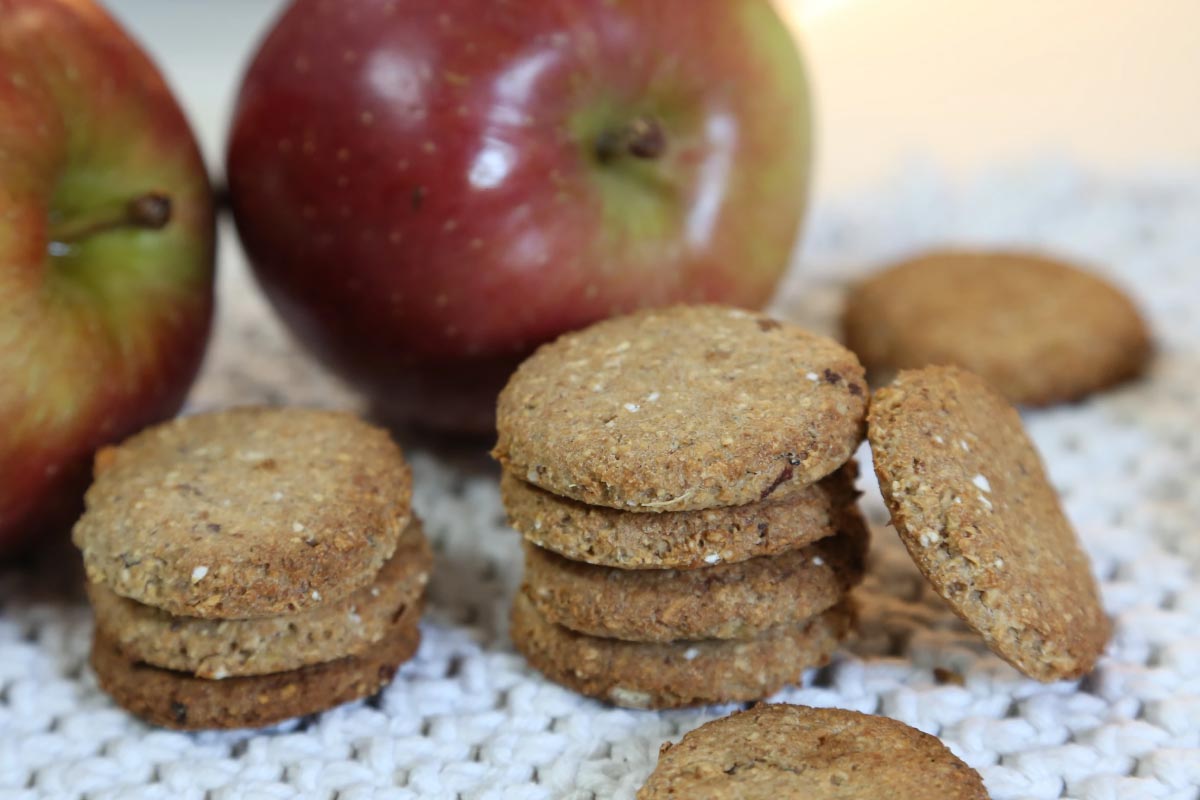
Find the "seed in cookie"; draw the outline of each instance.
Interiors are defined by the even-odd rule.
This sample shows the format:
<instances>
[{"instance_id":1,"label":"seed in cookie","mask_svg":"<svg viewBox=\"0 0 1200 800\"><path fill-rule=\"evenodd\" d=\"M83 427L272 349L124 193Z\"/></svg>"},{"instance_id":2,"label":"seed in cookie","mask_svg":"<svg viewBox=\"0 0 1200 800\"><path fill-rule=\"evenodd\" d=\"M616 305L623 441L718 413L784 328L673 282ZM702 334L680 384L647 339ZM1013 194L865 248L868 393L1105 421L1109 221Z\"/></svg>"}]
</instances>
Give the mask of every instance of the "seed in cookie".
<instances>
[{"instance_id":1,"label":"seed in cookie","mask_svg":"<svg viewBox=\"0 0 1200 800\"><path fill-rule=\"evenodd\" d=\"M392 553L410 517L411 475L399 449L385 432L344 413L292 408L244 408L181 418L143 432L97 455L95 482L86 494L87 510L74 529L73 539L82 551L89 579L124 597L181 616L237 619L293 613L335 602L369 583Z\"/></svg>"},{"instance_id":2,"label":"seed in cookie","mask_svg":"<svg viewBox=\"0 0 1200 800\"><path fill-rule=\"evenodd\" d=\"M515 647L545 676L582 694L629 708L669 708L760 699L799 679L806 668L824 665L851 627L855 614L852 602L846 599L826 612L798 624L776 626L753 639L658 643L631 642L588 636L547 621L524 594L519 592L513 605L511 634Z\"/></svg>"},{"instance_id":3,"label":"seed in cookie","mask_svg":"<svg viewBox=\"0 0 1200 800\"><path fill-rule=\"evenodd\" d=\"M575 562L528 544L525 549L525 594L545 620L588 635L643 642L714 639L751 639L776 626L800 623L834 606L862 578L868 538L867 529L856 509L844 509L838 533L796 550L698 570L623 570Z\"/></svg>"},{"instance_id":4,"label":"seed in cookie","mask_svg":"<svg viewBox=\"0 0 1200 800\"><path fill-rule=\"evenodd\" d=\"M652 569L697 569L797 549L835 532L839 510L855 500L854 480L856 469L852 462L817 483L785 497L740 506L654 514L632 513L600 506L591 506L549 493L523 481L508 471L502 473L501 494L510 524L531 543L577 561L629 570Z\"/></svg>"},{"instance_id":5,"label":"seed in cookie","mask_svg":"<svg viewBox=\"0 0 1200 800\"><path fill-rule=\"evenodd\" d=\"M854 800L929 800L988 800L981 777L946 748L938 739L892 719L840 709L766 703L702 725L685 735L678 744L662 746L656 769L637 794L638 800L664 800L668 798L703 798L719 800L790 798Z\"/></svg>"},{"instance_id":6,"label":"seed in cookie","mask_svg":"<svg viewBox=\"0 0 1200 800\"><path fill-rule=\"evenodd\" d=\"M1080 677L1092 669L1111 633L1088 560L1015 410L978 377L955 367L932 367L902 373L892 385L877 392L870 407L869 434L877 477L898 533L920 570L959 615L983 636L989 647L1024 673L1042 681Z\"/></svg>"},{"instance_id":7,"label":"seed in cookie","mask_svg":"<svg viewBox=\"0 0 1200 800\"><path fill-rule=\"evenodd\" d=\"M201 678L220 679L280 672L366 652L390 630L395 618L421 603L432 562L432 551L415 516L394 552L372 582L340 600L315 609L294 614L238 620L223 620L173 616L162 610L121 597L101 584L88 583L87 588L102 637L113 642L127 658L162 668L192 673Z\"/></svg>"},{"instance_id":8,"label":"seed in cookie","mask_svg":"<svg viewBox=\"0 0 1200 800\"><path fill-rule=\"evenodd\" d=\"M866 403L864 373L855 355L833 341L756 313L716 306L680 306L644 311L599 323L542 347L519 367L498 399L496 459L517 476L548 491L586 503L631 511L670 512L746 504L797 493L847 462L862 439Z\"/></svg>"},{"instance_id":9,"label":"seed in cookie","mask_svg":"<svg viewBox=\"0 0 1200 800\"><path fill-rule=\"evenodd\" d=\"M250 728L270 725L290 718L307 715L376 693L391 680L399 665L414 656L420 639L417 623L420 610L413 606L392 622L386 635L363 653L292 670L264 675L210 680L141 663L124 655L116 644L99 631L93 642L90 662L102 689L114 698L119 705L152 724L183 730Z\"/></svg>"},{"instance_id":10,"label":"seed in cookie","mask_svg":"<svg viewBox=\"0 0 1200 800\"><path fill-rule=\"evenodd\" d=\"M1020 252L947 251L931 253L899 264L869 278L850 292L843 320L846 341L874 374L929 365L956 365L977 373L1014 404L1044 405L1073 400L1141 374L1148 361L1152 346L1146 324L1129 298L1117 288L1098 277L1062 261Z\"/></svg>"}]
</instances>

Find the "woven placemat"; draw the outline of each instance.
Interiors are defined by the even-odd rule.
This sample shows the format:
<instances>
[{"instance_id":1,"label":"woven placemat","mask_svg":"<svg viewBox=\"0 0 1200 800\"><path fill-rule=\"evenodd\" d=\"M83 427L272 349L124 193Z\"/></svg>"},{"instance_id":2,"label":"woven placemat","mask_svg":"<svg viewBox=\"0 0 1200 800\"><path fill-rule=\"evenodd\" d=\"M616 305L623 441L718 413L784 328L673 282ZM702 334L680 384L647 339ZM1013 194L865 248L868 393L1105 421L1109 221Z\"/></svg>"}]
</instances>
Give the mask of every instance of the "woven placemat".
<instances>
[{"instance_id":1,"label":"woven placemat","mask_svg":"<svg viewBox=\"0 0 1200 800\"><path fill-rule=\"evenodd\" d=\"M956 191L939 175L914 168L868 194L816 209L801 262L780 295L777 312L828 331L847 281L884 261L936 243L1040 246L1093 263L1133 293L1153 323L1161 353L1148 380L1078 405L1027 414L1027 422L1095 565L1117 632L1096 672L1083 680L1044 686L1024 678L984 649L922 581L891 530L868 469L862 481L875 539L870 577L859 593L865 606L863 631L831 664L773 699L883 713L937 735L983 775L993 798L1196 799L1200 796L1200 315L1200 177L1159 174L1136 180L1103 179L1049 161L999 173ZM68 558L39 569L0 572L0 800L11 798L406 798L631 798L654 764L659 744L733 708L659 713L610 709L546 682L514 654L506 634L507 607L521 571L517 536L504 526L493 466L476 453L407 443L418 483L415 501L439 552L421 650L377 698L263 731L190 735L151 729L119 710L98 689L85 660L92 626ZM315 404L358 409L358 399L300 355L268 313L245 271L231 230L225 226L219 331L192 410L256 402Z\"/></svg>"}]
</instances>

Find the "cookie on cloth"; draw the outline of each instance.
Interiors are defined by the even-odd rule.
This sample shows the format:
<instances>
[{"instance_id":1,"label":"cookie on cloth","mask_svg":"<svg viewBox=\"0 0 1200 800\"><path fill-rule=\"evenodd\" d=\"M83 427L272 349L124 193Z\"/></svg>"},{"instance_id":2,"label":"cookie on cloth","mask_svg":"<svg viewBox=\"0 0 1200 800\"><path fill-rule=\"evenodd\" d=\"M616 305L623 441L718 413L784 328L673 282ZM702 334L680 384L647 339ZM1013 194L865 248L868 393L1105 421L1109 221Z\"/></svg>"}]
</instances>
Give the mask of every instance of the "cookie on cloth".
<instances>
[{"instance_id":1,"label":"cookie on cloth","mask_svg":"<svg viewBox=\"0 0 1200 800\"><path fill-rule=\"evenodd\" d=\"M664 800L668 798L706 798L710 800L775 800L779 798L805 798L809 800L929 800L988 800L981 777L946 748L938 739L892 719L835 708L813 708L788 704L761 705L705 724L687 733L677 745L663 744L657 767L637 794L638 800Z\"/></svg>"},{"instance_id":2,"label":"cookie on cloth","mask_svg":"<svg viewBox=\"0 0 1200 800\"><path fill-rule=\"evenodd\" d=\"M592 506L555 495L525 482L506 470L501 475L501 495L510 525L531 543L577 561L629 570L654 569L695 569L793 550L834 533L839 512L858 497L853 484L858 470L852 462L818 482L783 498L772 498L753 504L701 510L656 513L631 513L601 506Z\"/></svg>"},{"instance_id":3,"label":"cookie on cloth","mask_svg":"<svg viewBox=\"0 0 1200 800\"><path fill-rule=\"evenodd\" d=\"M335 602L295 614L239 620L223 620L173 616L164 611L119 596L101 584L86 584L101 636L116 645L127 658L162 668L193 673L198 677L215 679L280 672L368 651L388 633L397 618L421 602L432 564L432 552L418 520L414 516L396 549L372 582Z\"/></svg>"},{"instance_id":4,"label":"cookie on cloth","mask_svg":"<svg viewBox=\"0 0 1200 800\"><path fill-rule=\"evenodd\" d=\"M980 378L956 367L931 367L901 373L893 384L877 392L871 404L869 435L876 473L896 529L919 569L959 616L981 634L989 647L1025 674L1043 681L1079 677L1092 669L1112 633L1087 558L1015 410Z\"/></svg>"},{"instance_id":5,"label":"cookie on cloth","mask_svg":"<svg viewBox=\"0 0 1200 800\"><path fill-rule=\"evenodd\" d=\"M604 321L543 346L517 369L497 401L498 442L492 454L514 475L552 493L593 505L645 512L685 511L746 504L794 494L836 470L849 459L861 441L867 400L863 369L854 355L836 342L760 314L718 306L678 306L648 310Z\"/></svg>"},{"instance_id":6,"label":"cookie on cloth","mask_svg":"<svg viewBox=\"0 0 1200 800\"><path fill-rule=\"evenodd\" d=\"M88 578L119 595L181 616L236 619L294 613L332 603L369 584L391 554L410 517L411 478L402 454L386 432L345 413L293 408L243 408L181 418L147 430L96 455L95 480L86 495L86 511L75 527L72 538L82 551Z\"/></svg>"},{"instance_id":7,"label":"cookie on cloth","mask_svg":"<svg viewBox=\"0 0 1200 800\"><path fill-rule=\"evenodd\" d=\"M951 251L934 252L901 263L874 275L851 290L843 318L845 340L872 373L935 365L957 365L978 374L1013 403L1043 405L1073 400L1139 375L1148 362L1152 347L1146 324L1130 299L1116 287L1092 274L1059 260L1023 252Z\"/></svg>"},{"instance_id":8,"label":"cookie on cloth","mask_svg":"<svg viewBox=\"0 0 1200 800\"><path fill-rule=\"evenodd\" d=\"M862 579L869 534L857 509L843 509L838 533L794 551L696 570L622 570L571 561L526 543L525 552L525 595L547 621L593 636L643 642L667 642L683 640L752 638L775 626L800 623L833 607Z\"/></svg>"},{"instance_id":9,"label":"cookie on cloth","mask_svg":"<svg viewBox=\"0 0 1200 800\"><path fill-rule=\"evenodd\" d=\"M577 692L628 708L669 708L760 699L799 679L806 668L824 666L855 620L854 606L848 598L828 611L801 623L777 626L750 640L715 640L661 643L630 642L584 635L547 621L523 592L518 592L512 611L511 637L515 646L533 666L550 679Z\"/></svg>"},{"instance_id":10,"label":"cookie on cloth","mask_svg":"<svg viewBox=\"0 0 1200 800\"><path fill-rule=\"evenodd\" d=\"M386 634L363 653L287 671L262 675L212 680L148 665L124 655L115 643L98 630L93 642L90 662L101 686L119 705L152 724L183 730L224 729L261 727L324 710L374 694L391 681L399 665L410 659L419 647L419 606L410 606L389 624Z\"/></svg>"}]
</instances>

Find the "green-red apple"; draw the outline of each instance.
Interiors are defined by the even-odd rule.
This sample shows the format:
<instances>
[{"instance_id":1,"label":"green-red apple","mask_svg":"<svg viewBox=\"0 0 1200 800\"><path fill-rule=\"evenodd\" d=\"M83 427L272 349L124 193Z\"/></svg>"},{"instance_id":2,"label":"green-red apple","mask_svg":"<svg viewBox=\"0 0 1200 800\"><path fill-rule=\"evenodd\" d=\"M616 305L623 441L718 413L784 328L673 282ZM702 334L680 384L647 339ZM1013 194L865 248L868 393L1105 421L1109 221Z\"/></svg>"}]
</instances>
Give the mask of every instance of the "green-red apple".
<instances>
[{"instance_id":1,"label":"green-red apple","mask_svg":"<svg viewBox=\"0 0 1200 800\"><path fill-rule=\"evenodd\" d=\"M176 413L202 359L212 311L214 224L209 182L190 128L155 66L107 14L89 0L0 0L0 552L10 551L46 525L70 522L95 448Z\"/></svg>"},{"instance_id":2,"label":"green-red apple","mask_svg":"<svg viewBox=\"0 0 1200 800\"><path fill-rule=\"evenodd\" d=\"M286 321L313 350L388 408L432 426L487 428L497 387L521 355L559 333L636 306L710 300L755 307L767 301L789 259L803 213L809 164L809 103L802 64L791 36L766 0L295 0L277 21L248 70L236 109L227 169L238 230L260 280Z\"/></svg>"}]
</instances>

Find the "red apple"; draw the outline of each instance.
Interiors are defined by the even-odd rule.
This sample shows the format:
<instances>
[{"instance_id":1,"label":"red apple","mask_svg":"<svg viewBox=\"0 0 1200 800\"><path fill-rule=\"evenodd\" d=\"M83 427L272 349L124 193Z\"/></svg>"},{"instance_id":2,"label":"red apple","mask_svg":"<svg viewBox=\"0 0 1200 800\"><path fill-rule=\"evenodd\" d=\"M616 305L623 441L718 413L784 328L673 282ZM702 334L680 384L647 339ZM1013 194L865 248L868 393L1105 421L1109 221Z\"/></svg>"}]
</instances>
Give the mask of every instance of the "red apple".
<instances>
[{"instance_id":1,"label":"red apple","mask_svg":"<svg viewBox=\"0 0 1200 800\"><path fill-rule=\"evenodd\" d=\"M210 189L202 161L186 121L155 66L107 14L88 0L0 0L0 552L10 552L50 522L70 522L95 448L176 413L203 355L212 308L214 225Z\"/></svg>"},{"instance_id":2,"label":"red apple","mask_svg":"<svg viewBox=\"0 0 1200 800\"><path fill-rule=\"evenodd\" d=\"M635 307L685 301L717 301L754 307L766 302L789 260L804 208L809 162L809 106L802 64L788 32L766 0L392 0L295 0L279 19L249 68L237 103L226 169L238 230L261 284L291 327L317 354L391 410L437 428L488 428L496 391L519 357L560 333Z\"/></svg>"}]
</instances>

